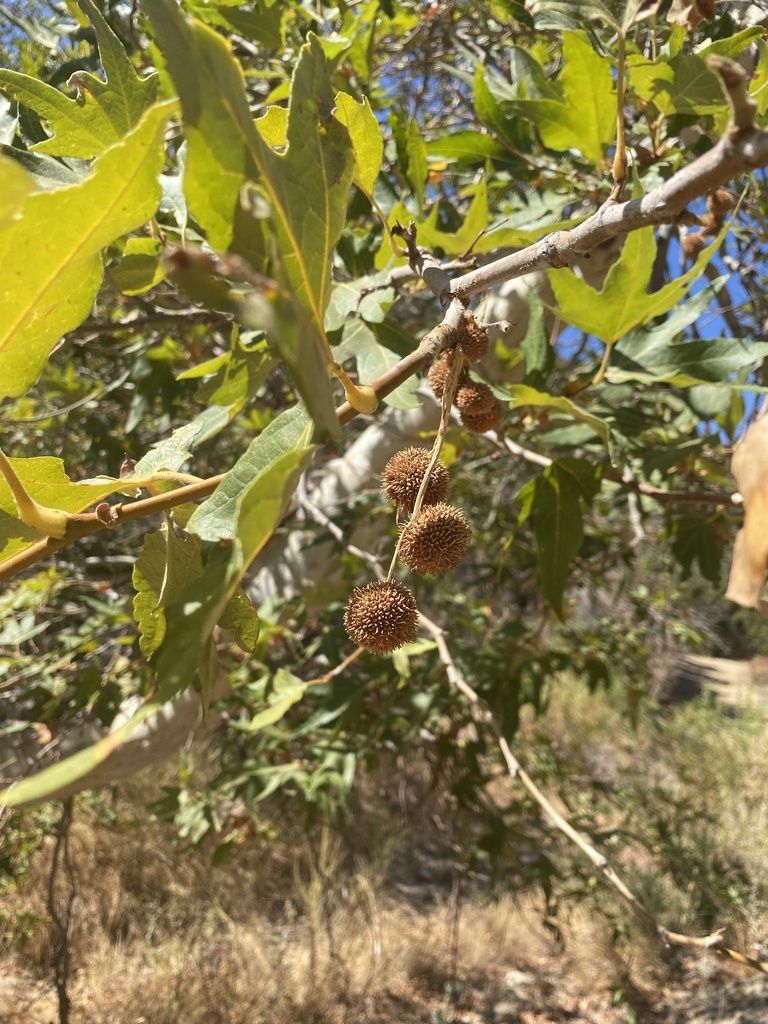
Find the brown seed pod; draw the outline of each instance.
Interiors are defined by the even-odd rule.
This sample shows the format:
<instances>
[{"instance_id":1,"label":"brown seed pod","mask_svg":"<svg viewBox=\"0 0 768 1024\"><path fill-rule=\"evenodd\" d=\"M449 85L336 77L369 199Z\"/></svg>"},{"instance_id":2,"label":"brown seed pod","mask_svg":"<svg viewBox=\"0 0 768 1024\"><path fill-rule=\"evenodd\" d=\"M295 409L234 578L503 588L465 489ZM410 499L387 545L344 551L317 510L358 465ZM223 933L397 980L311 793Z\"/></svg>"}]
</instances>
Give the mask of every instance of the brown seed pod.
<instances>
[{"instance_id":1,"label":"brown seed pod","mask_svg":"<svg viewBox=\"0 0 768 1024\"><path fill-rule=\"evenodd\" d=\"M404 527L401 541L400 556L404 564L416 572L422 574L441 575L457 565L467 550L472 534L470 526L462 509L441 502L423 509Z\"/></svg>"},{"instance_id":2,"label":"brown seed pod","mask_svg":"<svg viewBox=\"0 0 768 1024\"><path fill-rule=\"evenodd\" d=\"M398 509L408 513L412 512L420 488L431 459L431 453L427 448L409 447L398 452L390 459L381 475L382 493L385 499L396 501ZM444 500L448 488L449 474L445 465L438 460L428 482L423 501L423 505L431 505Z\"/></svg>"},{"instance_id":3,"label":"brown seed pod","mask_svg":"<svg viewBox=\"0 0 768 1024\"><path fill-rule=\"evenodd\" d=\"M381 580L353 590L346 607L344 617L344 628L353 642L376 654L386 654L416 639L418 624L418 612L414 596L409 588L403 584L392 580Z\"/></svg>"},{"instance_id":4,"label":"brown seed pod","mask_svg":"<svg viewBox=\"0 0 768 1024\"><path fill-rule=\"evenodd\" d=\"M681 245L684 257L692 261L696 259L706 245L706 240L701 233L687 233L683 239Z\"/></svg>"},{"instance_id":5,"label":"brown seed pod","mask_svg":"<svg viewBox=\"0 0 768 1024\"><path fill-rule=\"evenodd\" d=\"M497 428L501 422L504 410L502 403L494 398L494 404L488 409L482 412L472 414L465 412L461 412L461 420L466 429L473 433L480 434Z\"/></svg>"},{"instance_id":6,"label":"brown seed pod","mask_svg":"<svg viewBox=\"0 0 768 1024\"><path fill-rule=\"evenodd\" d=\"M456 356L455 351L451 350L442 355L441 358L434 362L428 374L428 382L434 393L437 398L442 398L445 385L452 367ZM466 370L463 370L459 378L459 387L465 382L469 380Z\"/></svg>"},{"instance_id":7,"label":"brown seed pod","mask_svg":"<svg viewBox=\"0 0 768 1024\"><path fill-rule=\"evenodd\" d=\"M478 323L471 311L465 310L457 334L463 352L470 363L475 363L487 353L489 340L486 329Z\"/></svg>"},{"instance_id":8,"label":"brown seed pod","mask_svg":"<svg viewBox=\"0 0 768 1024\"><path fill-rule=\"evenodd\" d=\"M455 404L462 414L466 413L470 416L478 415L492 409L497 401L490 387L483 383L471 381L456 392Z\"/></svg>"},{"instance_id":9,"label":"brown seed pod","mask_svg":"<svg viewBox=\"0 0 768 1024\"><path fill-rule=\"evenodd\" d=\"M735 204L735 200L732 194L725 189L719 188L707 197L707 207L714 217L722 220L725 214L731 211Z\"/></svg>"}]
</instances>

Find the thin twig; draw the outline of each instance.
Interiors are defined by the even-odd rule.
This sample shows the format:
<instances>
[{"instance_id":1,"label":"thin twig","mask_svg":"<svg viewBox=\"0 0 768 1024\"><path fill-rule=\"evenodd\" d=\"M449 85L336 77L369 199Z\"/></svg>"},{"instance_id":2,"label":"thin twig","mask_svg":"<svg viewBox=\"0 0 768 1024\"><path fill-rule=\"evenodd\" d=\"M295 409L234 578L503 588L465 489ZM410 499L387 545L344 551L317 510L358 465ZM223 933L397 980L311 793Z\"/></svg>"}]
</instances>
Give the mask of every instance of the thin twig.
<instances>
[{"instance_id":1,"label":"thin twig","mask_svg":"<svg viewBox=\"0 0 768 1024\"><path fill-rule=\"evenodd\" d=\"M490 708L460 674L448 647L443 630L425 615L421 614L420 621L433 637L449 683L461 692L473 706L481 712L482 721L490 725L510 776L521 784L556 828L579 848L641 920L654 931L660 940L666 944L710 949L722 956L742 964L762 973L768 974L768 963L745 955L725 945L721 931L705 937L693 936L672 932L659 925L603 855L561 815L524 769L510 748Z\"/></svg>"},{"instance_id":2,"label":"thin twig","mask_svg":"<svg viewBox=\"0 0 768 1024\"><path fill-rule=\"evenodd\" d=\"M69 1013L71 1006L68 990L70 959L69 941L73 922L73 907L77 893L76 884L69 855L69 834L72 821L73 807L73 797L68 797L63 803L62 814L56 830L56 838L48 884L47 910L58 932L58 944L53 957L55 969L55 984L58 1000L59 1024L69 1024ZM64 866L67 890L62 914L57 906L56 889L60 858Z\"/></svg>"},{"instance_id":3,"label":"thin twig","mask_svg":"<svg viewBox=\"0 0 768 1024\"><path fill-rule=\"evenodd\" d=\"M467 300L471 295L537 270L567 267L609 239L652 225L693 221L685 211L688 204L745 173L768 165L768 131L755 128L753 120L755 106L748 93L745 73L736 62L719 57L711 57L708 62L719 75L731 107L731 120L722 138L708 152L677 172L660 186L640 198L621 203L609 199L591 216L571 230L555 232L530 246L453 280L450 286L450 295Z\"/></svg>"}]
</instances>

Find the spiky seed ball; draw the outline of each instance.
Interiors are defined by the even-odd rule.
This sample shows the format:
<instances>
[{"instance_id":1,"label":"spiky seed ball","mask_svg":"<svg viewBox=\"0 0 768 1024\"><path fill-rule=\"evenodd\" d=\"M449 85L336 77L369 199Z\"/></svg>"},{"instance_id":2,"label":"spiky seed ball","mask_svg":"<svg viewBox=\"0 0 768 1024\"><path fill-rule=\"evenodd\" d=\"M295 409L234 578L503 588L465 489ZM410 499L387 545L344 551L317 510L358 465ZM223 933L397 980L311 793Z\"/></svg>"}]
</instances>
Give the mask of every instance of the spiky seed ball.
<instances>
[{"instance_id":1,"label":"spiky seed ball","mask_svg":"<svg viewBox=\"0 0 768 1024\"><path fill-rule=\"evenodd\" d=\"M462 412L461 415L462 424L472 433L481 434L497 428L501 422L503 415L503 404L494 398L494 403L490 408L485 411L473 414Z\"/></svg>"},{"instance_id":2,"label":"spiky seed ball","mask_svg":"<svg viewBox=\"0 0 768 1024\"><path fill-rule=\"evenodd\" d=\"M382 493L385 499L395 501L399 509L407 513L412 512L420 488L431 459L431 453L427 448L409 447L398 452L390 459L381 475ZM448 469L439 459L432 472L424 495L423 504L431 505L444 500L447 493L449 478Z\"/></svg>"},{"instance_id":3,"label":"spiky seed ball","mask_svg":"<svg viewBox=\"0 0 768 1024\"><path fill-rule=\"evenodd\" d=\"M442 398L445 385L452 368L455 356L455 352L451 350L445 354L432 365L428 374L428 382L434 393L437 398ZM469 380L466 370L462 370L459 379L459 386Z\"/></svg>"},{"instance_id":4,"label":"spiky seed ball","mask_svg":"<svg viewBox=\"0 0 768 1024\"><path fill-rule=\"evenodd\" d=\"M344 628L353 642L376 654L386 654L416 639L418 624L418 612L414 596L408 587L392 579L373 582L363 587L354 589L346 606L344 617Z\"/></svg>"},{"instance_id":5,"label":"spiky seed ball","mask_svg":"<svg viewBox=\"0 0 768 1024\"><path fill-rule=\"evenodd\" d=\"M692 261L696 259L706 245L706 240L701 233L688 233L682 240L682 250L685 257Z\"/></svg>"},{"instance_id":6,"label":"spiky seed ball","mask_svg":"<svg viewBox=\"0 0 768 1024\"><path fill-rule=\"evenodd\" d=\"M443 503L439 503L422 509L404 528L400 548L400 556L404 564L416 572L422 574L441 575L457 565L467 550L472 534L470 526L462 509Z\"/></svg>"},{"instance_id":7,"label":"spiky seed ball","mask_svg":"<svg viewBox=\"0 0 768 1024\"><path fill-rule=\"evenodd\" d=\"M707 197L707 206L711 213L717 218L723 218L725 214L732 210L735 204L735 200L732 194L725 189L716 189L712 194Z\"/></svg>"},{"instance_id":8,"label":"spiky seed ball","mask_svg":"<svg viewBox=\"0 0 768 1024\"><path fill-rule=\"evenodd\" d=\"M471 381L459 389L456 394L455 403L461 413L466 413L472 416L478 415L492 409L497 401L490 387L483 383Z\"/></svg>"},{"instance_id":9,"label":"spiky seed ball","mask_svg":"<svg viewBox=\"0 0 768 1024\"><path fill-rule=\"evenodd\" d=\"M470 363L475 363L487 353L489 340L486 329L476 321L475 316L467 309L463 314L458 331L458 340L465 355Z\"/></svg>"}]
</instances>

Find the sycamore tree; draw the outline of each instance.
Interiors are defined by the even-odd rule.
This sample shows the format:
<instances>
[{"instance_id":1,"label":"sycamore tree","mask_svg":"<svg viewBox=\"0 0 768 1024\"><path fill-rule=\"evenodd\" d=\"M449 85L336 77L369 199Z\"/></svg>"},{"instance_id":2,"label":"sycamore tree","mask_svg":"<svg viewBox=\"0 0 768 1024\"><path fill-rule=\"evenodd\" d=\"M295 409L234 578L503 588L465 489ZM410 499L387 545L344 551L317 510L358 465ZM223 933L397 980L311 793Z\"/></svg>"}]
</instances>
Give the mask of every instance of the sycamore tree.
<instances>
[{"instance_id":1,"label":"sycamore tree","mask_svg":"<svg viewBox=\"0 0 768 1024\"><path fill-rule=\"evenodd\" d=\"M559 672L581 675L593 686L647 665L653 638L637 621L662 602L664 622L686 620L680 582L696 577L721 594L735 538L728 597L759 610L766 566L764 371L764 233L768 155L768 48L761 10L700 0L502 0L483 2L256 0L143 0L137 5L71 1L4 8L0 86L0 386L4 398L0 490L2 694L7 731L46 741L0 796L10 809L96 787L173 754L199 724L222 723L215 797L255 802L280 789L335 806L378 752L432 739L428 758L470 804L501 761L642 916L645 911L595 848L551 807L512 752L522 706L542 707ZM216 824L211 804L180 789L169 797L193 839ZM623 600L636 570L663 549L668 586ZM75 725L95 722L94 742L72 740Z\"/></svg>"}]
</instances>

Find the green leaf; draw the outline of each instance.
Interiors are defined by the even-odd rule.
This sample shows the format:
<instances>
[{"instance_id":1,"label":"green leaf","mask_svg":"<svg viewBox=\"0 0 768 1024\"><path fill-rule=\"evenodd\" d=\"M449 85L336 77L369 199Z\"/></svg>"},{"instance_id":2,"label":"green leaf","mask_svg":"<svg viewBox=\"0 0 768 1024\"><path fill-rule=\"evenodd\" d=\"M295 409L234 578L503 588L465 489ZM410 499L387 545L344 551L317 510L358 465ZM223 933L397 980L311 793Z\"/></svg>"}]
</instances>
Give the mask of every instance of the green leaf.
<instances>
[{"instance_id":1,"label":"green leaf","mask_svg":"<svg viewBox=\"0 0 768 1024\"><path fill-rule=\"evenodd\" d=\"M152 238L141 237L127 239L121 260L110 272L111 276L119 290L126 295L140 294L154 287L163 280L165 273L161 260L162 247L158 241Z\"/></svg>"},{"instance_id":2,"label":"green leaf","mask_svg":"<svg viewBox=\"0 0 768 1024\"><path fill-rule=\"evenodd\" d=\"M524 384L538 390L544 387L549 376L555 368L555 353L544 320L544 306L534 288L528 291L529 320L527 332L519 348L525 361L525 375Z\"/></svg>"},{"instance_id":3,"label":"green leaf","mask_svg":"<svg viewBox=\"0 0 768 1024\"><path fill-rule=\"evenodd\" d=\"M62 460L50 457L37 457L26 459L10 459L11 464L28 492L39 504L74 514L80 513L96 502L113 493L123 485L118 480L109 479L81 482L73 482L65 475ZM40 533L20 522L14 499L4 478L0 478L0 554L4 560L41 539Z\"/></svg>"},{"instance_id":4,"label":"green leaf","mask_svg":"<svg viewBox=\"0 0 768 1024\"><path fill-rule=\"evenodd\" d=\"M427 154L426 145L422 136L422 130L415 119L410 119L407 126L406 140L408 170L407 175L413 196L421 210L424 204L426 183L428 177Z\"/></svg>"},{"instance_id":5,"label":"green leaf","mask_svg":"<svg viewBox=\"0 0 768 1024\"><path fill-rule=\"evenodd\" d=\"M446 135L436 139L430 140L427 144L427 154L431 157L441 157L449 161L455 161L459 163L482 163L489 159L497 163L505 163L510 160L510 152L490 136L474 131L465 130Z\"/></svg>"},{"instance_id":6,"label":"green leaf","mask_svg":"<svg viewBox=\"0 0 768 1024\"><path fill-rule=\"evenodd\" d=\"M241 70L223 39L203 24L187 22L172 0L145 0L147 8L182 103L188 147L185 186L193 214L208 233L209 243L216 248L231 248L249 259L258 270L267 267L269 214L280 257L274 275L290 288L307 315L299 337L273 338L293 372L299 390L319 428L329 436L339 436L328 375L317 370L330 364L330 350L322 327L331 289L331 257L346 222L348 193L355 169L355 156L346 127L333 117L335 101L322 49L314 35L301 49L291 86L287 130L287 152L277 153L266 143L253 124ZM241 208L241 192L246 181L254 183L250 192L253 215L249 217Z\"/></svg>"},{"instance_id":7,"label":"green leaf","mask_svg":"<svg viewBox=\"0 0 768 1024\"><path fill-rule=\"evenodd\" d=\"M591 427L603 440L608 441L609 437L609 429L606 423L601 419L570 400L562 397L555 397L543 392L538 391L525 385L515 385L503 390L511 399L511 404L513 408L524 406L539 407L554 409L570 417Z\"/></svg>"},{"instance_id":8,"label":"green leaf","mask_svg":"<svg viewBox=\"0 0 768 1024\"><path fill-rule=\"evenodd\" d=\"M706 114L714 114L727 103L717 76L700 56L681 53L671 59L663 58L652 61L633 54L628 60L629 80L633 89L639 98L652 103L663 115L679 114L699 117Z\"/></svg>"},{"instance_id":9,"label":"green leaf","mask_svg":"<svg viewBox=\"0 0 768 1024\"><path fill-rule=\"evenodd\" d=\"M537 546L537 563L542 592L559 617L563 617L562 597L570 566L580 548L583 538L581 497L583 492L579 478L571 471L571 467L555 462L536 478L532 510Z\"/></svg>"},{"instance_id":10,"label":"green leaf","mask_svg":"<svg viewBox=\"0 0 768 1024\"><path fill-rule=\"evenodd\" d=\"M0 155L9 158L29 175L36 186L36 190L53 190L82 181L90 171L89 161L78 161L70 160L66 163L50 156L16 148L10 145L0 145Z\"/></svg>"},{"instance_id":11,"label":"green leaf","mask_svg":"<svg viewBox=\"0 0 768 1024\"><path fill-rule=\"evenodd\" d=\"M141 722L160 709L164 701L155 695L146 701L127 723L95 744L27 778L23 779L4 790L0 790L0 805L11 807L23 804L44 802L53 793L77 782L103 762L128 739Z\"/></svg>"},{"instance_id":12,"label":"green leaf","mask_svg":"<svg viewBox=\"0 0 768 1024\"><path fill-rule=\"evenodd\" d=\"M650 383L662 381L680 387L689 387L702 384L733 386L745 390L766 390L738 383L729 385L729 376L768 357L768 343L732 338L682 341L675 343L656 338L651 331L644 336L639 332L635 332L614 348L611 365L606 376L611 383L621 383L629 379Z\"/></svg>"},{"instance_id":13,"label":"green leaf","mask_svg":"<svg viewBox=\"0 0 768 1024\"><path fill-rule=\"evenodd\" d=\"M476 188L472 202L460 229L454 233L444 232L437 227L439 212L438 205L434 204L428 216L424 222L417 224L417 235L419 243L429 248L441 248L447 256L460 255L468 251L478 240L482 232L487 229L489 222L486 181L484 177Z\"/></svg>"},{"instance_id":14,"label":"green leaf","mask_svg":"<svg viewBox=\"0 0 768 1024\"><path fill-rule=\"evenodd\" d=\"M244 454L226 475L214 493L194 514L188 524L188 529L207 541L231 540L235 533L240 504L248 487L288 454L298 453L302 459L311 449L312 424L305 409L299 404L277 416L251 444Z\"/></svg>"},{"instance_id":15,"label":"green leaf","mask_svg":"<svg viewBox=\"0 0 768 1024\"><path fill-rule=\"evenodd\" d=\"M155 102L159 78L154 74L143 80L139 78L122 45L92 0L79 0L79 5L94 26L100 57L107 81L89 73L79 71L71 76L70 83L78 88L79 99L70 99L57 89L37 79L9 70L0 70L0 90L45 118L53 134L52 138L31 147L34 151L53 155L86 158L98 156L108 147L119 141L136 126L144 113Z\"/></svg>"},{"instance_id":16,"label":"green leaf","mask_svg":"<svg viewBox=\"0 0 768 1024\"><path fill-rule=\"evenodd\" d=\"M274 691L266 707L255 715L249 722L241 724L239 728L248 734L252 734L277 723L288 711L291 707L301 699L307 688L307 683L283 669L279 668L275 674L273 682Z\"/></svg>"},{"instance_id":17,"label":"green leaf","mask_svg":"<svg viewBox=\"0 0 768 1024\"><path fill-rule=\"evenodd\" d=\"M544 99L525 101L520 105L534 113L534 122L545 146L558 152L576 148L596 167L601 166L606 148L615 140L616 124L616 100L610 61L596 53L581 33L568 32L563 35L563 53L565 65L560 79L562 102Z\"/></svg>"},{"instance_id":18,"label":"green leaf","mask_svg":"<svg viewBox=\"0 0 768 1024\"><path fill-rule=\"evenodd\" d=\"M353 97L345 93L339 93L336 97L336 107L335 116L347 129L354 152L355 160L354 182L368 195L372 195L376 179L381 169L384 153L384 146L380 127L366 97L358 104Z\"/></svg>"},{"instance_id":19,"label":"green leaf","mask_svg":"<svg viewBox=\"0 0 768 1024\"><path fill-rule=\"evenodd\" d=\"M23 168L12 160L0 157L0 239L4 231L20 218L25 202L29 193L33 188L33 182Z\"/></svg>"},{"instance_id":20,"label":"green leaf","mask_svg":"<svg viewBox=\"0 0 768 1024\"><path fill-rule=\"evenodd\" d=\"M252 653L255 649L260 633L260 622L258 613L243 590L239 589L234 595L225 609L218 622L219 628L234 631L235 639L241 649Z\"/></svg>"},{"instance_id":21,"label":"green leaf","mask_svg":"<svg viewBox=\"0 0 768 1024\"><path fill-rule=\"evenodd\" d=\"M398 363L400 356L380 343L371 327L362 320L356 318L346 322L343 330L341 343L334 348L334 354L338 362L342 363L352 358L356 359L358 377L361 384L367 384L375 380ZM382 401L395 408L417 408L421 403L415 394L418 384L417 377L411 377Z\"/></svg>"},{"instance_id":22,"label":"green leaf","mask_svg":"<svg viewBox=\"0 0 768 1024\"><path fill-rule=\"evenodd\" d=\"M721 235L700 254L694 265L685 274L652 293L648 292L656 250L654 230L650 227L630 233L625 241L620 258L609 270L602 288L599 293L572 272L550 271L550 282L558 304L558 313L564 320L608 344L613 344L632 329L665 313L684 297L722 241Z\"/></svg>"},{"instance_id":23,"label":"green leaf","mask_svg":"<svg viewBox=\"0 0 768 1024\"><path fill-rule=\"evenodd\" d=\"M232 348L212 379L201 386L195 396L197 400L210 406L221 406L226 411L227 421L231 421L253 398L275 365L275 360L266 343L262 341L246 345L239 334L234 334L232 344Z\"/></svg>"},{"instance_id":24,"label":"green leaf","mask_svg":"<svg viewBox=\"0 0 768 1024\"><path fill-rule=\"evenodd\" d=\"M101 250L121 235L142 225L155 213L160 192L158 178L164 160L163 129L174 105L165 103L149 110L136 129L96 160L91 176L81 183L50 192L28 194L21 216L0 233L0 259L12 252L14 257L0 291L0 395L21 396L39 376L50 352L63 334L77 326L90 312L103 276Z\"/></svg>"},{"instance_id":25,"label":"green leaf","mask_svg":"<svg viewBox=\"0 0 768 1024\"><path fill-rule=\"evenodd\" d=\"M141 649L146 658L150 658L159 647L166 633L164 606L176 600L186 586L201 576L203 571L199 540L192 535L181 538L167 520L158 531L146 535L141 553L134 566L133 573L133 584L136 591L133 602L134 617L139 627Z\"/></svg>"}]
</instances>

